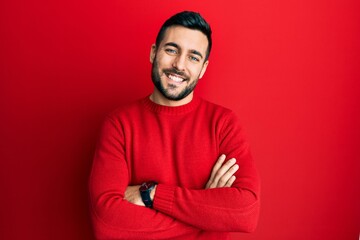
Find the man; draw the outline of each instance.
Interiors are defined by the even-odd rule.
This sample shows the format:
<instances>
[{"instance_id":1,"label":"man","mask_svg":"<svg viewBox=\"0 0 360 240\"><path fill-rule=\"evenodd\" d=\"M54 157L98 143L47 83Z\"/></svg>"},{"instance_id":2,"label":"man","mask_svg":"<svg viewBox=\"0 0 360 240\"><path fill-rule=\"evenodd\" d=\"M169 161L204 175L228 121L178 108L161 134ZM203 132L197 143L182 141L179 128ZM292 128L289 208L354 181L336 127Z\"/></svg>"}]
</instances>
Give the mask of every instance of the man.
<instances>
[{"instance_id":1,"label":"man","mask_svg":"<svg viewBox=\"0 0 360 240\"><path fill-rule=\"evenodd\" d=\"M182 12L173 16L164 23L150 52L150 60L152 64L152 80L155 86L151 95L134 103L121 107L109 115L105 121L95 155L90 181L90 201L93 224L97 239L228 239L230 231L252 232L256 227L259 211L259 182L258 175L237 119L232 111L204 100L195 95L193 91L198 81L204 74L209 63L208 59L212 45L210 25L198 14L193 12Z\"/></svg>"}]
</instances>

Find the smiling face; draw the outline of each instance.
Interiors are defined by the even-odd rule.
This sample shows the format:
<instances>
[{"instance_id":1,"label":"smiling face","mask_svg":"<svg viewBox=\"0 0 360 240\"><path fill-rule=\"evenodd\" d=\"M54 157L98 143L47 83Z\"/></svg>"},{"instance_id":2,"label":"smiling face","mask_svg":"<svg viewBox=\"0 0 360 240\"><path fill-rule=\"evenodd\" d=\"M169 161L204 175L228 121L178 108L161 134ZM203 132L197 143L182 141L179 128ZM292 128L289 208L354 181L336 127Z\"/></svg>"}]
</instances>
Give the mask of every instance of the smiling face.
<instances>
[{"instance_id":1,"label":"smiling face","mask_svg":"<svg viewBox=\"0 0 360 240\"><path fill-rule=\"evenodd\" d=\"M202 77L206 70L208 62L205 58L208 45L207 36L200 31L187 28L180 26L174 26L168 28L165 33L164 38L158 46L153 45L151 49L150 60L153 64L152 69L152 80L155 86L151 99L158 104L173 106L177 106L185 104L191 101L193 96L193 91L199 79Z\"/></svg>"}]
</instances>

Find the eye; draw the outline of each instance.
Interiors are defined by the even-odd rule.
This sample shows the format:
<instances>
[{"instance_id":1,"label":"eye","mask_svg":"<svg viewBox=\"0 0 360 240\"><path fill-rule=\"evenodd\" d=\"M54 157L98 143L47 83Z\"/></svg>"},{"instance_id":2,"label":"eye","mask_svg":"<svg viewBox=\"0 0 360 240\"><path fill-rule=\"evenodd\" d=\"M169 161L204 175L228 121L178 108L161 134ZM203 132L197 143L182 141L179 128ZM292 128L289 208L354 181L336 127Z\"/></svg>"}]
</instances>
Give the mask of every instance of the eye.
<instances>
[{"instance_id":1,"label":"eye","mask_svg":"<svg viewBox=\"0 0 360 240\"><path fill-rule=\"evenodd\" d=\"M193 56L189 56L189 59L192 61L198 62L201 60L198 58Z\"/></svg>"},{"instance_id":2,"label":"eye","mask_svg":"<svg viewBox=\"0 0 360 240\"><path fill-rule=\"evenodd\" d=\"M166 52L173 55L173 54L177 54L177 50L169 48L168 48L164 50L166 51L164 52Z\"/></svg>"}]
</instances>

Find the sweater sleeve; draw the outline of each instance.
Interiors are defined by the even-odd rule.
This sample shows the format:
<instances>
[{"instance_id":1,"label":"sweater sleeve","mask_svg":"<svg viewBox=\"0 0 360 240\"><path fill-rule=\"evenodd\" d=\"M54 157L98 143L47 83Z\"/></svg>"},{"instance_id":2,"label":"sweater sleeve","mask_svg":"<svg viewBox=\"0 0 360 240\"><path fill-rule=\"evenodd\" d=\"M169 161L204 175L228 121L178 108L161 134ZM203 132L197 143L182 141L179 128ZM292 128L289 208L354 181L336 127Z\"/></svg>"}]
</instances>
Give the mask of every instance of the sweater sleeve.
<instances>
[{"instance_id":1,"label":"sweater sleeve","mask_svg":"<svg viewBox=\"0 0 360 240\"><path fill-rule=\"evenodd\" d=\"M158 184L154 200L154 208L159 211L168 215L174 218L203 230L216 231L227 231L250 232L254 231L256 227L259 214L259 197L260 187L258 174L256 169L248 147L243 137L241 128L235 115L230 112L225 121L219 135L219 154L226 153L227 159L236 158L239 169L235 174L236 180L231 188L219 188L199 190L162 184Z\"/></svg>"},{"instance_id":2,"label":"sweater sleeve","mask_svg":"<svg viewBox=\"0 0 360 240\"><path fill-rule=\"evenodd\" d=\"M97 239L172 239L186 235L188 233L193 233L201 230L180 222L172 217L160 212L150 209L132 204L123 199L126 188L129 183L129 177L127 163L125 159L124 138L121 128L112 119L108 118L105 122L102 129L100 139L97 146L89 182L91 215L94 231Z\"/></svg>"}]
</instances>

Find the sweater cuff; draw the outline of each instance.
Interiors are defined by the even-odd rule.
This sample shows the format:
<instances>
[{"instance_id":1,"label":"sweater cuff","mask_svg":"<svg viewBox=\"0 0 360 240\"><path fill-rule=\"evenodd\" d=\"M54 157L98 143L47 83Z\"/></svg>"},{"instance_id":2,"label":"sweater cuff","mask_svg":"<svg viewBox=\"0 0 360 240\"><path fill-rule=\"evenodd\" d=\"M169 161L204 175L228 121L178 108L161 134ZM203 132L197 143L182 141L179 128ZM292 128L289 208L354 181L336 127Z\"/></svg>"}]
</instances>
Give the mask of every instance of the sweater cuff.
<instances>
[{"instance_id":1,"label":"sweater cuff","mask_svg":"<svg viewBox=\"0 0 360 240\"><path fill-rule=\"evenodd\" d=\"M174 200L174 194L176 187L163 184L158 184L156 190L154 199L153 203L153 207L154 209L166 214L171 215L172 211L172 208Z\"/></svg>"}]
</instances>

